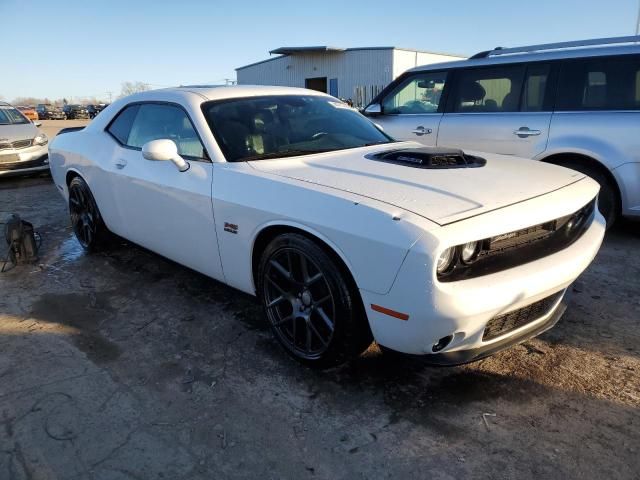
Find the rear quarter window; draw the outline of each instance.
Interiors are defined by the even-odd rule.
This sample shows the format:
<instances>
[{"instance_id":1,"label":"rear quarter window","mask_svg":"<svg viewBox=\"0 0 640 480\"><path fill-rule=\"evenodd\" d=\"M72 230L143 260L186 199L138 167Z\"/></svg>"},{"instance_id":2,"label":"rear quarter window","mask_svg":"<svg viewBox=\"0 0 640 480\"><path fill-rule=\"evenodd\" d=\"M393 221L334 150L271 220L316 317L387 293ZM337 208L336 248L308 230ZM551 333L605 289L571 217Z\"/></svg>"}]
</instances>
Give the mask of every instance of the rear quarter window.
<instances>
[{"instance_id":1,"label":"rear quarter window","mask_svg":"<svg viewBox=\"0 0 640 480\"><path fill-rule=\"evenodd\" d=\"M127 144L132 125L138 113L139 105L133 105L126 108L118 114L116 118L112 121L108 128L108 132L122 144L125 145Z\"/></svg>"},{"instance_id":2,"label":"rear quarter window","mask_svg":"<svg viewBox=\"0 0 640 480\"><path fill-rule=\"evenodd\" d=\"M559 82L556 110L567 111L598 110L640 110L640 55L628 56L585 59L567 61L562 65Z\"/></svg>"}]
</instances>

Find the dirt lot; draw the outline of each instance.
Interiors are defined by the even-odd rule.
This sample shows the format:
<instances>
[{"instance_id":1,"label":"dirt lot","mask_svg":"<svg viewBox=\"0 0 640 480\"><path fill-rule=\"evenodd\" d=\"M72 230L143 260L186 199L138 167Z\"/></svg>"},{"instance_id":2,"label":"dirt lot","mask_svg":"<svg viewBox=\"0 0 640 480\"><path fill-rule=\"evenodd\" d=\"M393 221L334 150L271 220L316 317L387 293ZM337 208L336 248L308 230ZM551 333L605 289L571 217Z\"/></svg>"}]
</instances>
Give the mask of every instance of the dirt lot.
<instances>
[{"instance_id":1,"label":"dirt lot","mask_svg":"<svg viewBox=\"0 0 640 480\"><path fill-rule=\"evenodd\" d=\"M0 180L0 222L12 211L33 222L43 237L40 265L14 268L0 277L0 479L119 479L306 478L331 479L378 478L581 478L640 478L640 225L625 222L610 232L598 257L576 285L567 313L557 327L540 337L478 363L456 368L431 368L417 360L388 358L374 347L352 364L323 373L304 369L284 354L270 335L254 299L139 248L121 243L105 254L85 255L71 233L65 206L49 178Z\"/></svg>"}]
</instances>

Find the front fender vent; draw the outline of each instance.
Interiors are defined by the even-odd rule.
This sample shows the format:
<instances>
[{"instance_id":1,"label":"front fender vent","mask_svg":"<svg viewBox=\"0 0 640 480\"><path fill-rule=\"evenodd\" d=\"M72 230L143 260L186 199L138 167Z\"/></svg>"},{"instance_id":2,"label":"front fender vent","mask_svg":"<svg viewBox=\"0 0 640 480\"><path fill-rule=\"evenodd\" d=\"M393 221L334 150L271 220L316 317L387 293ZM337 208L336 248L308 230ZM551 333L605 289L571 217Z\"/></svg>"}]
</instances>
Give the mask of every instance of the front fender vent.
<instances>
[{"instance_id":1,"label":"front fender vent","mask_svg":"<svg viewBox=\"0 0 640 480\"><path fill-rule=\"evenodd\" d=\"M483 158L466 154L462 150L454 149L432 148L426 147L422 148L401 149L375 153L367 156L369 159L402 165L415 168L430 169L474 168L485 166L487 161Z\"/></svg>"}]
</instances>

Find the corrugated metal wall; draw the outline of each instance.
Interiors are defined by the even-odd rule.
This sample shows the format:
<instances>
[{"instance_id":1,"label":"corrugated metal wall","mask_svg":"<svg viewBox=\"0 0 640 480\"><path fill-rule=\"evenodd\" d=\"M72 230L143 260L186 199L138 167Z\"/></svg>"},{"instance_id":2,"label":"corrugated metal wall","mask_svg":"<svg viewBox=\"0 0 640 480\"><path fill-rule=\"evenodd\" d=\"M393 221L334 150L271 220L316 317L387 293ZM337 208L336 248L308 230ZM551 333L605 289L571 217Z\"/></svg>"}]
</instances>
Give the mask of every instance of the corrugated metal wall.
<instances>
[{"instance_id":1,"label":"corrugated metal wall","mask_svg":"<svg viewBox=\"0 0 640 480\"><path fill-rule=\"evenodd\" d=\"M237 74L238 85L269 85L305 87L305 78L327 77L327 93L331 79L337 79L338 87L338 97L352 100L356 106L366 106L377 93L407 68L422 64L446 61L457 58L453 57L400 50L386 49L355 49L342 52L310 52L278 57L264 62L238 69Z\"/></svg>"},{"instance_id":2,"label":"corrugated metal wall","mask_svg":"<svg viewBox=\"0 0 640 480\"><path fill-rule=\"evenodd\" d=\"M419 66L459 60L465 58L463 57L414 51L409 50L395 49L394 51L393 74L395 78L407 70L414 67Z\"/></svg>"}]
</instances>

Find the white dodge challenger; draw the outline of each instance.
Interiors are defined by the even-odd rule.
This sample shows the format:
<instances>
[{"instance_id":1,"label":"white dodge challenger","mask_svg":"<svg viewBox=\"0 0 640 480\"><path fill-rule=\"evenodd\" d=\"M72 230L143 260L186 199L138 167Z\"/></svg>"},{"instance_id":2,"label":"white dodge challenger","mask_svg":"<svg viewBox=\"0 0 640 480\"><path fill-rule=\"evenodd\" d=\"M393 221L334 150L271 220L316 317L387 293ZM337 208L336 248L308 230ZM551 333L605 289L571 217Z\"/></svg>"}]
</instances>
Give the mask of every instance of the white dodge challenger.
<instances>
[{"instance_id":1,"label":"white dodge challenger","mask_svg":"<svg viewBox=\"0 0 640 480\"><path fill-rule=\"evenodd\" d=\"M606 224L596 208L598 184L583 174L561 167L510 157L422 147L414 142L396 142L366 118L329 95L295 88L190 86L140 93L114 102L83 129L66 129L50 143L50 162L53 179L69 206L72 225L79 242L89 251L109 246L109 231L228 285L259 297L273 333L289 354L310 366L324 367L340 363L366 349L373 339L390 350L427 356L432 363L452 365L473 361L530 338L553 326L565 310L563 299L566 290L595 257L603 238Z\"/></svg>"}]
</instances>

